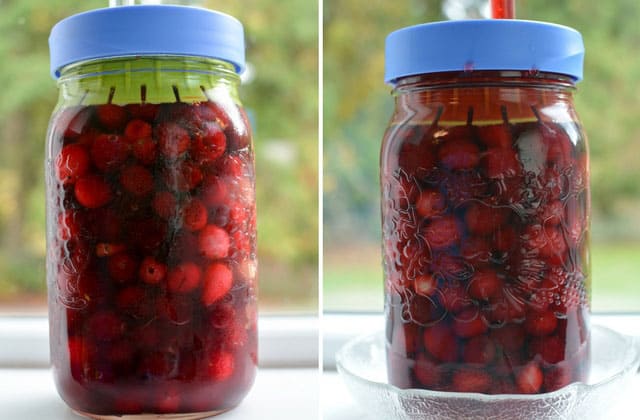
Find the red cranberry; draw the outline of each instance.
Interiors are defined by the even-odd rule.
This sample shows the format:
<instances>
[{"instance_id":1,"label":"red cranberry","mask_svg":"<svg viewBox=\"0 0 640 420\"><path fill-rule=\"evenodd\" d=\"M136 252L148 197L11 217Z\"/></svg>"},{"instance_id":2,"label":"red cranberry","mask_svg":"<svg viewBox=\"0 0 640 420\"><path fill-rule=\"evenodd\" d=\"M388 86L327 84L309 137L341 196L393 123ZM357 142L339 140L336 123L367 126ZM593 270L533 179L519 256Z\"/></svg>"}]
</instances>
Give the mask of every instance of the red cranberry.
<instances>
[{"instance_id":1,"label":"red cranberry","mask_svg":"<svg viewBox=\"0 0 640 420\"><path fill-rule=\"evenodd\" d=\"M81 205L87 208L96 208L101 207L111 201L112 197L111 187L100 177L96 175L87 175L77 180L74 191L76 199Z\"/></svg>"},{"instance_id":2,"label":"red cranberry","mask_svg":"<svg viewBox=\"0 0 640 420\"><path fill-rule=\"evenodd\" d=\"M485 238L472 236L465 239L461 244L461 255L469 262L475 265L481 265L487 263L491 256L491 250L489 242Z\"/></svg>"},{"instance_id":3,"label":"red cranberry","mask_svg":"<svg viewBox=\"0 0 640 420\"><path fill-rule=\"evenodd\" d=\"M453 324L453 330L458 337L469 338L483 334L487 331L488 327L484 320L478 314L478 310L472 307L464 310L457 314Z\"/></svg>"},{"instance_id":4,"label":"red cranberry","mask_svg":"<svg viewBox=\"0 0 640 420\"><path fill-rule=\"evenodd\" d=\"M194 110L195 112L202 120L207 121L214 122L220 127L224 130L231 124L230 118L228 114L225 110L222 105L216 102L208 101L197 105Z\"/></svg>"},{"instance_id":5,"label":"red cranberry","mask_svg":"<svg viewBox=\"0 0 640 420\"><path fill-rule=\"evenodd\" d=\"M536 362L530 362L519 370L516 374L516 383L521 393L528 394L533 394L540 391L543 381L543 374Z\"/></svg>"},{"instance_id":6,"label":"red cranberry","mask_svg":"<svg viewBox=\"0 0 640 420\"><path fill-rule=\"evenodd\" d=\"M138 161L144 165L151 165L156 160L157 156L157 146L151 137L145 137L134 140L131 145L132 154Z\"/></svg>"},{"instance_id":7,"label":"red cranberry","mask_svg":"<svg viewBox=\"0 0 640 420\"><path fill-rule=\"evenodd\" d=\"M225 263L211 263L206 269L204 275L204 282L202 296L202 301L205 306L209 306L224 297L231 289L233 282L233 276L231 271Z\"/></svg>"},{"instance_id":8,"label":"red cranberry","mask_svg":"<svg viewBox=\"0 0 640 420\"><path fill-rule=\"evenodd\" d=\"M71 144L62 148L62 149L56 160L56 166L58 179L65 185L70 185L75 183L77 179L85 175L89 171L90 159L87 150L82 146L75 144Z\"/></svg>"},{"instance_id":9,"label":"red cranberry","mask_svg":"<svg viewBox=\"0 0 640 420\"><path fill-rule=\"evenodd\" d=\"M421 353L416 359L414 370L415 377L422 385L428 388L436 388L442 385L444 373L439 365L430 360Z\"/></svg>"},{"instance_id":10,"label":"red cranberry","mask_svg":"<svg viewBox=\"0 0 640 420\"><path fill-rule=\"evenodd\" d=\"M506 148L489 148L484 155L483 162L486 174L490 179L502 179L515 176L521 172L520 164L517 158L514 150Z\"/></svg>"},{"instance_id":11,"label":"red cranberry","mask_svg":"<svg viewBox=\"0 0 640 420\"><path fill-rule=\"evenodd\" d=\"M530 335L537 336L544 336L549 335L555 331L558 321L555 315L549 311L539 312L535 311L531 311L527 313L524 325L526 330Z\"/></svg>"},{"instance_id":12,"label":"red cranberry","mask_svg":"<svg viewBox=\"0 0 640 420\"><path fill-rule=\"evenodd\" d=\"M192 156L199 164L203 165L211 164L224 154L226 147L227 140L225 135L221 128L216 123L204 123L194 135L194 140L191 149Z\"/></svg>"},{"instance_id":13,"label":"red cranberry","mask_svg":"<svg viewBox=\"0 0 640 420\"><path fill-rule=\"evenodd\" d=\"M138 119L133 119L127 123L124 132L125 137L132 143L139 139L146 138L150 138L152 134L152 128L150 124L142 120Z\"/></svg>"},{"instance_id":14,"label":"red cranberry","mask_svg":"<svg viewBox=\"0 0 640 420\"><path fill-rule=\"evenodd\" d=\"M150 284L157 284L161 282L164 278L166 274L166 266L152 257L147 257L142 260L140 265L139 272L139 276L141 280L145 283Z\"/></svg>"},{"instance_id":15,"label":"red cranberry","mask_svg":"<svg viewBox=\"0 0 640 420\"><path fill-rule=\"evenodd\" d=\"M78 236L86 221L81 212L68 209L58 215L58 238L63 241L67 241L72 238Z\"/></svg>"},{"instance_id":16,"label":"red cranberry","mask_svg":"<svg viewBox=\"0 0 640 420\"><path fill-rule=\"evenodd\" d=\"M500 148L507 149L512 147L513 141L509 128L503 124L498 125L479 126L476 131L480 141L487 147Z\"/></svg>"},{"instance_id":17,"label":"red cranberry","mask_svg":"<svg viewBox=\"0 0 640 420\"><path fill-rule=\"evenodd\" d=\"M101 258L106 257L112 256L118 253L122 252L126 250L126 245L119 243L111 243L101 242L96 245L96 256Z\"/></svg>"},{"instance_id":18,"label":"red cranberry","mask_svg":"<svg viewBox=\"0 0 640 420\"><path fill-rule=\"evenodd\" d=\"M457 221L454 216L444 216L433 220L424 230L424 237L428 244L433 249L443 249L459 243L462 233Z\"/></svg>"},{"instance_id":19,"label":"red cranberry","mask_svg":"<svg viewBox=\"0 0 640 420\"><path fill-rule=\"evenodd\" d=\"M462 357L466 363L486 365L492 361L496 354L496 349L492 340L485 335L473 337L467 341L463 348Z\"/></svg>"},{"instance_id":20,"label":"red cranberry","mask_svg":"<svg viewBox=\"0 0 640 420\"><path fill-rule=\"evenodd\" d=\"M469 301L464 288L461 284L456 286L450 286L441 290L442 294L442 304L449 312L453 313L457 313L466 307Z\"/></svg>"},{"instance_id":21,"label":"red cranberry","mask_svg":"<svg viewBox=\"0 0 640 420\"><path fill-rule=\"evenodd\" d=\"M154 122L158 113L159 105L155 104L144 103L142 104L129 104L125 106L125 108L133 118L141 119L150 122Z\"/></svg>"},{"instance_id":22,"label":"red cranberry","mask_svg":"<svg viewBox=\"0 0 640 420\"><path fill-rule=\"evenodd\" d=\"M235 367L235 360L233 354L229 352L219 350L210 354L207 363L207 373L212 380L223 381L229 378L233 374Z\"/></svg>"},{"instance_id":23,"label":"red cranberry","mask_svg":"<svg viewBox=\"0 0 640 420\"><path fill-rule=\"evenodd\" d=\"M131 165L122 170L120 178L120 182L124 189L125 190L130 193L137 196L144 196L150 193L153 188L153 176L149 170L139 165Z\"/></svg>"},{"instance_id":24,"label":"red cranberry","mask_svg":"<svg viewBox=\"0 0 640 420\"><path fill-rule=\"evenodd\" d=\"M202 199L208 206L212 207L219 206L224 203L228 195L228 190L227 186L221 178L217 176L212 175L207 177L203 183L201 194Z\"/></svg>"},{"instance_id":25,"label":"red cranberry","mask_svg":"<svg viewBox=\"0 0 640 420\"><path fill-rule=\"evenodd\" d=\"M399 167L409 175L413 176L417 175L418 171L427 172L433 169L435 165L435 159L432 153L429 145L431 141L429 134L423 134L416 128L398 128L405 132L403 136L418 138L402 142L401 150L399 151L398 160Z\"/></svg>"},{"instance_id":26,"label":"red cranberry","mask_svg":"<svg viewBox=\"0 0 640 420\"><path fill-rule=\"evenodd\" d=\"M201 254L207 258L212 259L219 259L227 257L229 252L230 242L229 236L225 230L215 225L208 225L202 228L198 236L198 248Z\"/></svg>"},{"instance_id":27,"label":"red cranberry","mask_svg":"<svg viewBox=\"0 0 640 420\"><path fill-rule=\"evenodd\" d=\"M468 169L472 169L478 165L480 158L480 152L478 147L476 144L466 140L458 139L446 141L440 146L438 152L438 157L442 166L446 168L455 170Z\"/></svg>"},{"instance_id":28,"label":"red cranberry","mask_svg":"<svg viewBox=\"0 0 640 420\"><path fill-rule=\"evenodd\" d=\"M244 176L248 176L248 164L245 158L240 154L236 154L232 155L224 155L216 162L217 174L225 176L231 179L237 179Z\"/></svg>"},{"instance_id":29,"label":"red cranberry","mask_svg":"<svg viewBox=\"0 0 640 420\"><path fill-rule=\"evenodd\" d=\"M571 368L568 363L561 363L557 365L546 370L544 374L543 384L546 392L552 392L556 390L560 389L568 385L572 382L572 372Z\"/></svg>"},{"instance_id":30,"label":"red cranberry","mask_svg":"<svg viewBox=\"0 0 640 420\"><path fill-rule=\"evenodd\" d=\"M108 171L116 169L126 161L130 151L130 146L121 136L113 134L103 134L96 137L91 147L91 156L95 166L102 171Z\"/></svg>"},{"instance_id":31,"label":"red cranberry","mask_svg":"<svg viewBox=\"0 0 640 420\"><path fill-rule=\"evenodd\" d=\"M565 341L555 334L550 336L540 337L533 338L529 344L529 354L531 358L535 358L536 355L540 355L544 361L553 364L555 364L565 359Z\"/></svg>"},{"instance_id":32,"label":"red cranberry","mask_svg":"<svg viewBox=\"0 0 640 420\"><path fill-rule=\"evenodd\" d=\"M207 210L203 203L197 199L192 199L184 206L182 211L183 219L183 224L185 228L191 231L196 231L200 230L206 226L207 222Z\"/></svg>"},{"instance_id":33,"label":"red cranberry","mask_svg":"<svg viewBox=\"0 0 640 420\"><path fill-rule=\"evenodd\" d=\"M430 274L425 274L417 277L414 282L414 288L416 293L423 296L432 296L436 292L438 285L437 279L434 275Z\"/></svg>"},{"instance_id":34,"label":"red cranberry","mask_svg":"<svg viewBox=\"0 0 640 420\"><path fill-rule=\"evenodd\" d=\"M221 304L215 306L209 315L209 323L212 327L217 328L225 328L231 325L236 317L236 314L234 308L231 304Z\"/></svg>"},{"instance_id":35,"label":"red cranberry","mask_svg":"<svg viewBox=\"0 0 640 420\"><path fill-rule=\"evenodd\" d=\"M202 273L199 267L195 264L191 262L185 262L170 270L167 274L168 289L172 292L189 293L199 287L202 277Z\"/></svg>"},{"instance_id":36,"label":"red cranberry","mask_svg":"<svg viewBox=\"0 0 640 420\"><path fill-rule=\"evenodd\" d=\"M138 270L138 264L137 260L127 253L122 252L112 256L108 259L107 266L110 275L116 282L123 283L131 281L135 278Z\"/></svg>"},{"instance_id":37,"label":"red cranberry","mask_svg":"<svg viewBox=\"0 0 640 420\"><path fill-rule=\"evenodd\" d=\"M140 286L130 286L121 290L116 296L116 305L120 311L138 318L145 318L150 315L152 310L147 303L148 299L148 296L144 288Z\"/></svg>"},{"instance_id":38,"label":"red cranberry","mask_svg":"<svg viewBox=\"0 0 640 420\"><path fill-rule=\"evenodd\" d=\"M489 374L484 371L472 369L459 369L454 372L452 376L452 385L454 390L458 392L469 392L482 393L486 392L491 388L492 380Z\"/></svg>"},{"instance_id":39,"label":"red cranberry","mask_svg":"<svg viewBox=\"0 0 640 420\"><path fill-rule=\"evenodd\" d=\"M54 117L53 127L61 127L64 131L64 137L70 139L76 139L85 131L89 128L87 124L93 113L93 109L90 107L73 107L64 109Z\"/></svg>"},{"instance_id":40,"label":"red cranberry","mask_svg":"<svg viewBox=\"0 0 640 420\"><path fill-rule=\"evenodd\" d=\"M155 132L155 136L158 140L159 149L163 156L169 159L174 160L178 158L188 150L191 140L188 131L177 124L172 122L165 122L157 125Z\"/></svg>"},{"instance_id":41,"label":"red cranberry","mask_svg":"<svg viewBox=\"0 0 640 420\"><path fill-rule=\"evenodd\" d=\"M480 300L486 300L495 295L501 290L503 281L500 279L495 271L490 269L484 269L476 272L473 277L469 285L468 291L470 296Z\"/></svg>"},{"instance_id":42,"label":"red cranberry","mask_svg":"<svg viewBox=\"0 0 640 420\"><path fill-rule=\"evenodd\" d=\"M449 326L441 323L425 328L423 335L423 340L426 350L434 357L443 362L452 362L458 359L457 350L458 350L456 338Z\"/></svg>"},{"instance_id":43,"label":"red cranberry","mask_svg":"<svg viewBox=\"0 0 640 420\"><path fill-rule=\"evenodd\" d=\"M433 190L426 190L421 192L416 201L415 205L417 213L424 218L436 216L442 213L446 207L445 198L439 191Z\"/></svg>"},{"instance_id":44,"label":"red cranberry","mask_svg":"<svg viewBox=\"0 0 640 420\"><path fill-rule=\"evenodd\" d=\"M181 394L179 391L170 389L162 392L154 404L155 410L153 411L163 414L170 414L177 413L179 409L181 402Z\"/></svg>"},{"instance_id":45,"label":"red cranberry","mask_svg":"<svg viewBox=\"0 0 640 420\"><path fill-rule=\"evenodd\" d=\"M103 127L109 130L121 130L124 126L127 120L127 111L122 107L118 105L112 104L105 104L99 105L96 109L96 114L99 121Z\"/></svg>"}]
</instances>

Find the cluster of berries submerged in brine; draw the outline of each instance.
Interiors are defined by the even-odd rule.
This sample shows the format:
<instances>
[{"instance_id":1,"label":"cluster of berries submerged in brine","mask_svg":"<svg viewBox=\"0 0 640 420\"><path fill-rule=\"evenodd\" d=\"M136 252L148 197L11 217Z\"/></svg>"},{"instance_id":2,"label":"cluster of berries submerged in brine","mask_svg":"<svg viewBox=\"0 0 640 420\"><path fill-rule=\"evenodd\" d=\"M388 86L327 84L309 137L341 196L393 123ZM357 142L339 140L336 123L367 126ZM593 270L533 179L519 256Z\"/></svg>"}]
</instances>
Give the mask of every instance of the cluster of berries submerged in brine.
<instances>
[{"instance_id":1,"label":"cluster of berries submerged in brine","mask_svg":"<svg viewBox=\"0 0 640 420\"><path fill-rule=\"evenodd\" d=\"M203 412L230 408L239 402L253 382L256 360L256 231L253 152L245 112L233 102L204 101L196 103L131 104L123 106L112 104L73 107L61 110L52 120L48 181L48 270L51 298L52 359L60 393L74 409L95 414Z\"/></svg>"},{"instance_id":2,"label":"cluster of berries submerged in brine","mask_svg":"<svg viewBox=\"0 0 640 420\"><path fill-rule=\"evenodd\" d=\"M580 128L575 124L559 124L538 120L528 122L448 125L436 122L431 125L393 125L387 134L382 158L383 216L383 249L386 284L387 344L390 382L398 387L495 394L552 392L574 381L586 380L589 353L588 302L586 287L588 276L588 160L582 141L576 141Z\"/></svg>"}]
</instances>

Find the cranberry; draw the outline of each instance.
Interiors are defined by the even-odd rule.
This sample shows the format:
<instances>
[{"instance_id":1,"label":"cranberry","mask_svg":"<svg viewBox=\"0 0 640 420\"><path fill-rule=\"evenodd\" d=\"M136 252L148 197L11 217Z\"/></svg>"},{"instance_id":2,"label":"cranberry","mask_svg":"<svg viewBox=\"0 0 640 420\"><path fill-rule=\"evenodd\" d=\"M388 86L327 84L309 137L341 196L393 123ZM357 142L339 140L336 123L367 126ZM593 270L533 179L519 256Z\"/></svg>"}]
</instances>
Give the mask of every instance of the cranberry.
<instances>
[{"instance_id":1,"label":"cranberry","mask_svg":"<svg viewBox=\"0 0 640 420\"><path fill-rule=\"evenodd\" d=\"M83 226L86 221L84 217L83 218L84 213L79 212L68 209L58 215L58 238L63 241L67 241L72 238L78 236Z\"/></svg>"},{"instance_id":2,"label":"cranberry","mask_svg":"<svg viewBox=\"0 0 640 420\"><path fill-rule=\"evenodd\" d=\"M434 168L436 162L430 147L431 139L431 134L424 132L424 127L404 127L400 126L394 135L405 138L398 153L398 164L400 169L410 176L414 176L421 172L427 172Z\"/></svg>"},{"instance_id":3,"label":"cranberry","mask_svg":"<svg viewBox=\"0 0 640 420\"><path fill-rule=\"evenodd\" d=\"M425 329L423 335L423 340L426 350L434 357L443 362L452 362L457 360L457 340L450 327L444 324L438 323Z\"/></svg>"},{"instance_id":4,"label":"cranberry","mask_svg":"<svg viewBox=\"0 0 640 420\"><path fill-rule=\"evenodd\" d=\"M492 340L485 335L473 337L466 342L463 349L462 356L463 360L467 363L485 365L491 362L494 358L496 354L496 349Z\"/></svg>"},{"instance_id":5,"label":"cranberry","mask_svg":"<svg viewBox=\"0 0 640 420\"><path fill-rule=\"evenodd\" d=\"M499 148L506 149L511 148L513 143L512 136L508 127L508 126L502 124L500 125L490 125L477 127L477 134L481 143L490 148Z\"/></svg>"},{"instance_id":6,"label":"cranberry","mask_svg":"<svg viewBox=\"0 0 640 420\"><path fill-rule=\"evenodd\" d=\"M169 414L178 412L181 402L181 396L179 391L175 390L169 390L162 393L154 404L156 412Z\"/></svg>"},{"instance_id":7,"label":"cranberry","mask_svg":"<svg viewBox=\"0 0 640 420\"><path fill-rule=\"evenodd\" d=\"M191 140L188 131L175 123L170 122L166 122L158 125L155 130L155 136L158 140L159 148L162 155L169 159L174 160L178 158L188 150Z\"/></svg>"},{"instance_id":8,"label":"cranberry","mask_svg":"<svg viewBox=\"0 0 640 420\"><path fill-rule=\"evenodd\" d=\"M192 199L184 206L182 211L183 219L183 224L185 228L191 231L197 231L203 229L207 224L207 209L201 201L197 199Z\"/></svg>"},{"instance_id":9,"label":"cranberry","mask_svg":"<svg viewBox=\"0 0 640 420\"><path fill-rule=\"evenodd\" d=\"M204 164L205 165L213 163L224 154L226 146L227 140L225 135L221 128L215 123L204 123L194 136L193 144L191 148L191 152L195 160L200 164Z\"/></svg>"},{"instance_id":10,"label":"cranberry","mask_svg":"<svg viewBox=\"0 0 640 420\"><path fill-rule=\"evenodd\" d=\"M415 292L420 295L425 296L432 296L436 292L437 288L437 278L431 274L419 275L415 280L414 283Z\"/></svg>"},{"instance_id":11,"label":"cranberry","mask_svg":"<svg viewBox=\"0 0 640 420\"><path fill-rule=\"evenodd\" d=\"M540 391L543 381L543 374L537 363L531 362L520 369L516 374L516 383L521 393L528 394L533 394Z\"/></svg>"},{"instance_id":12,"label":"cranberry","mask_svg":"<svg viewBox=\"0 0 640 420\"><path fill-rule=\"evenodd\" d=\"M233 374L235 367L235 359L232 353L218 350L210 354L207 363L207 374L213 379L219 381L223 381L229 378Z\"/></svg>"},{"instance_id":13,"label":"cranberry","mask_svg":"<svg viewBox=\"0 0 640 420\"><path fill-rule=\"evenodd\" d=\"M112 197L111 187L99 176L89 174L77 180L74 191L76 199L81 205L87 208L96 208L101 207L111 201Z\"/></svg>"},{"instance_id":14,"label":"cranberry","mask_svg":"<svg viewBox=\"0 0 640 420\"><path fill-rule=\"evenodd\" d=\"M228 195L228 187L221 178L217 176L212 175L207 177L203 183L201 194L202 199L206 205L213 207L221 205L224 203Z\"/></svg>"},{"instance_id":15,"label":"cranberry","mask_svg":"<svg viewBox=\"0 0 640 420\"><path fill-rule=\"evenodd\" d=\"M61 127L64 131L64 137L70 139L77 139L81 134L87 130L89 125L88 123L93 114L93 108L87 107L74 107L70 108L67 108L63 110L54 117L55 118L54 127Z\"/></svg>"},{"instance_id":16,"label":"cranberry","mask_svg":"<svg viewBox=\"0 0 640 420\"><path fill-rule=\"evenodd\" d=\"M126 246L121 243L111 243L101 242L96 245L96 256L101 258L111 256L123 251L126 250Z\"/></svg>"},{"instance_id":17,"label":"cranberry","mask_svg":"<svg viewBox=\"0 0 640 420\"><path fill-rule=\"evenodd\" d=\"M132 281L136 276L138 269L138 263L136 259L127 253L123 252L112 256L108 259L107 266L110 275L117 283L123 283Z\"/></svg>"},{"instance_id":18,"label":"cranberry","mask_svg":"<svg viewBox=\"0 0 640 420\"><path fill-rule=\"evenodd\" d=\"M419 295L413 295L410 301L408 311L412 321L419 325L425 325L431 322L441 319L443 315L439 307L436 306L433 300Z\"/></svg>"},{"instance_id":19,"label":"cranberry","mask_svg":"<svg viewBox=\"0 0 640 420\"><path fill-rule=\"evenodd\" d=\"M130 146L121 136L113 134L103 134L96 137L91 147L91 157L95 166L102 171L110 171L115 169L122 165L126 160L130 151Z\"/></svg>"},{"instance_id":20,"label":"cranberry","mask_svg":"<svg viewBox=\"0 0 640 420\"><path fill-rule=\"evenodd\" d=\"M438 249L447 248L458 243L460 240L462 233L457 221L453 216L444 216L433 220L424 230L424 238L432 249Z\"/></svg>"},{"instance_id":21,"label":"cranberry","mask_svg":"<svg viewBox=\"0 0 640 420\"><path fill-rule=\"evenodd\" d=\"M202 275L202 271L195 263L189 262L185 262L170 270L167 274L167 278L168 288L171 292L188 293L193 291L200 286Z\"/></svg>"},{"instance_id":22,"label":"cranberry","mask_svg":"<svg viewBox=\"0 0 640 420\"><path fill-rule=\"evenodd\" d=\"M442 384L444 373L440 366L427 358L421 353L416 359L416 361L414 370L416 378L422 385L433 389L438 387Z\"/></svg>"},{"instance_id":23,"label":"cranberry","mask_svg":"<svg viewBox=\"0 0 640 420\"><path fill-rule=\"evenodd\" d=\"M415 204L416 210L419 215L423 217L432 217L441 214L445 209L446 205L444 196L439 191L431 190L425 190L420 193Z\"/></svg>"},{"instance_id":24,"label":"cranberry","mask_svg":"<svg viewBox=\"0 0 640 420\"><path fill-rule=\"evenodd\" d=\"M158 113L159 107L157 104L142 103L144 104L129 104L125 106L125 108L133 118L141 119L150 122L154 122Z\"/></svg>"},{"instance_id":25,"label":"cranberry","mask_svg":"<svg viewBox=\"0 0 640 420\"><path fill-rule=\"evenodd\" d=\"M221 304L215 306L211 312L209 316L209 323L212 327L217 328L225 328L231 325L236 318L236 314L234 309L232 305L228 304Z\"/></svg>"},{"instance_id":26,"label":"cranberry","mask_svg":"<svg viewBox=\"0 0 640 420\"><path fill-rule=\"evenodd\" d=\"M548 369L544 373L543 384L546 392L552 392L556 390L560 389L568 385L572 382L572 372L570 366L566 363L561 363Z\"/></svg>"},{"instance_id":27,"label":"cranberry","mask_svg":"<svg viewBox=\"0 0 640 420\"><path fill-rule=\"evenodd\" d=\"M454 390L458 392L471 392L480 393L487 392L490 388L492 384L492 380L490 375L484 371L472 369L459 369L454 372L452 376L452 385Z\"/></svg>"},{"instance_id":28,"label":"cranberry","mask_svg":"<svg viewBox=\"0 0 640 420\"><path fill-rule=\"evenodd\" d=\"M137 196L144 196L150 193L153 188L153 177L150 171L139 165L131 165L122 170L120 178L120 182L124 189L125 190L130 193Z\"/></svg>"},{"instance_id":29,"label":"cranberry","mask_svg":"<svg viewBox=\"0 0 640 420\"><path fill-rule=\"evenodd\" d=\"M497 294L502 289L502 281L494 270L489 269L485 269L475 273L469 285L469 295L480 300L485 300Z\"/></svg>"},{"instance_id":30,"label":"cranberry","mask_svg":"<svg viewBox=\"0 0 640 420\"><path fill-rule=\"evenodd\" d=\"M220 104L216 102L209 101L196 105L195 112L201 120L214 122L224 130L232 123L228 114Z\"/></svg>"},{"instance_id":31,"label":"cranberry","mask_svg":"<svg viewBox=\"0 0 640 420\"><path fill-rule=\"evenodd\" d=\"M453 323L453 330L458 337L469 338L483 334L487 331L488 327L485 321L481 317L477 315L478 312L476 308L469 308L462 311L458 314L456 316Z\"/></svg>"},{"instance_id":32,"label":"cranberry","mask_svg":"<svg viewBox=\"0 0 640 420\"><path fill-rule=\"evenodd\" d=\"M208 225L200 230L198 237L198 248L201 254L207 258L212 259L219 259L227 257L229 253L230 244L230 240L229 236L225 230L215 225Z\"/></svg>"},{"instance_id":33,"label":"cranberry","mask_svg":"<svg viewBox=\"0 0 640 420\"><path fill-rule=\"evenodd\" d=\"M202 301L205 306L209 306L224 297L231 289L233 282L233 276L231 271L225 263L211 263L206 269L204 275L204 282L202 296Z\"/></svg>"},{"instance_id":34,"label":"cranberry","mask_svg":"<svg viewBox=\"0 0 640 420\"><path fill-rule=\"evenodd\" d=\"M145 303L148 301L148 296L145 289L140 286L128 286L120 291L116 296L116 300L115 301L116 305L121 312L138 318L145 318L152 314L152 308Z\"/></svg>"},{"instance_id":35,"label":"cranberry","mask_svg":"<svg viewBox=\"0 0 640 420\"><path fill-rule=\"evenodd\" d=\"M458 139L445 141L438 150L438 157L441 164L445 168L457 170L474 168L478 165L480 158L480 152L478 147L476 144L466 140Z\"/></svg>"},{"instance_id":36,"label":"cranberry","mask_svg":"<svg viewBox=\"0 0 640 420\"><path fill-rule=\"evenodd\" d=\"M152 134L152 128L150 124L142 120L138 119L135 119L128 122L125 128L124 133L125 137L132 143L139 139L146 138L150 138Z\"/></svg>"},{"instance_id":37,"label":"cranberry","mask_svg":"<svg viewBox=\"0 0 640 420\"><path fill-rule=\"evenodd\" d=\"M131 145L131 150L133 155L138 161L144 165L151 165L156 160L157 156L157 146L151 137L142 137L144 138L139 138L133 141Z\"/></svg>"},{"instance_id":38,"label":"cranberry","mask_svg":"<svg viewBox=\"0 0 640 420\"><path fill-rule=\"evenodd\" d=\"M565 341L555 334L551 336L539 337L533 338L529 344L529 354L533 359L536 355L540 355L545 362L555 364L560 362L565 359Z\"/></svg>"},{"instance_id":39,"label":"cranberry","mask_svg":"<svg viewBox=\"0 0 640 420\"><path fill-rule=\"evenodd\" d=\"M488 178L493 179L501 179L515 176L521 172L520 164L517 158L514 150L503 148L490 148L484 153L483 162L485 171Z\"/></svg>"},{"instance_id":40,"label":"cranberry","mask_svg":"<svg viewBox=\"0 0 640 420\"><path fill-rule=\"evenodd\" d=\"M59 180L65 185L70 185L75 183L77 179L85 175L89 171L90 159L87 150L82 146L75 144L71 144L62 148L62 149L56 160L57 175Z\"/></svg>"},{"instance_id":41,"label":"cranberry","mask_svg":"<svg viewBox=\"0 0 640 420\"><path fill-rule=\"evenodd\" d=\"M139 272L139 276L141 280L145 283L150 284L157 284L161 282L164 278L166 274L166 266L152 257L147 257L142 260L140 265Z\"/></svg>"},{"instance_id":42,"label":"cranberry","mask_svg":"<svg viewBox=\"0 0 640 420\"><path fill-rule=\"evenodd\" d=\"M549 311L540 312L534 311L530 311L527 315L524 325L526 330L530 335L537 336L545 336L554 332L556 328L558 321L555 315Z\"/></svg>"}]
</instances>

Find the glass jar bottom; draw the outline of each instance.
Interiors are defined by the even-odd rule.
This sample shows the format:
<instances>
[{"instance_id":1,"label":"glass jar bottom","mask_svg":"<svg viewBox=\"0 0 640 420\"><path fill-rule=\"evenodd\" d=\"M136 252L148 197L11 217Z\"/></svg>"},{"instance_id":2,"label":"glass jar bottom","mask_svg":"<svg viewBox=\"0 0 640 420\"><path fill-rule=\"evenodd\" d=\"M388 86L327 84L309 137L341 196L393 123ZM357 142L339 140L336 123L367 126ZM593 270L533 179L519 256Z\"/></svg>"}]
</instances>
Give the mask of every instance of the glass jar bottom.
<instances>
[{"instance_id":1,"label":"glass jar bottom","mask_svg":"<svg viewBox=\"0 0 640 420\"><path fill-rule=\"evenodd\" d=\"M161 414L146 413L142 414L118 415L108 415L94 414L76 410L71 410L75 413L83 417L96 420L194 420L203 419L216 416L232 409L233 407L217 410L203 412L189 413Z\"/></svg>"}]
</instances>

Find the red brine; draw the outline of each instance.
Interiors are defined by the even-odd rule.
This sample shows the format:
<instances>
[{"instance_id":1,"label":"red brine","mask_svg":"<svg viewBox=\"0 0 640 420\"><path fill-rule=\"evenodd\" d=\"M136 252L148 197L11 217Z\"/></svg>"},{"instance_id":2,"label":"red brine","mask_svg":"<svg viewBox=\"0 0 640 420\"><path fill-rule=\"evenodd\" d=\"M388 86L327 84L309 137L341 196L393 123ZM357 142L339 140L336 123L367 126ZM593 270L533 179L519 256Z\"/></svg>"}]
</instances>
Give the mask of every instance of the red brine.
<instances>
[{"instance_id":1,"label":"red brine","mask_svg":"<svg viewBox=\"0 0 640 420\"><path fill-rule=\"evenodd\" d=\"M143 413L216 413L237 405L252 385L257 361L256 302L256 226L253 152L247 120L242 108L229 101L206 101L193 103L130 104L125 106L110 104L62 108L52 119L48 155L48 278L50 294L51 356L58 390L72 409L91 415L133 415Z\"/></svg>"},{"instance_id":2,"label":"red brine","mask_svg":"<svg viewBox=\"0 0 640 420\"><path fill-rule=\"evenodd\" d=\"M390 383L403 388L422 388L441 391L530 394L550 392L577 381L586 381L589 368L589 257L588 240L589 216L588 161L586 143L567 94L544 86L564 85L564 79L551 76L528 79L525 73L507 80L481 73L476 80L472 75L455 87L455 79L441 76L411 78L397 87L397 109L382 147L381 163L383 246L386 303L388 371Z\"/></svg>"}]
</instances>

